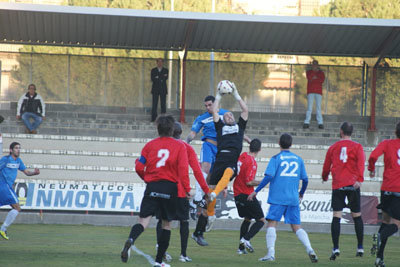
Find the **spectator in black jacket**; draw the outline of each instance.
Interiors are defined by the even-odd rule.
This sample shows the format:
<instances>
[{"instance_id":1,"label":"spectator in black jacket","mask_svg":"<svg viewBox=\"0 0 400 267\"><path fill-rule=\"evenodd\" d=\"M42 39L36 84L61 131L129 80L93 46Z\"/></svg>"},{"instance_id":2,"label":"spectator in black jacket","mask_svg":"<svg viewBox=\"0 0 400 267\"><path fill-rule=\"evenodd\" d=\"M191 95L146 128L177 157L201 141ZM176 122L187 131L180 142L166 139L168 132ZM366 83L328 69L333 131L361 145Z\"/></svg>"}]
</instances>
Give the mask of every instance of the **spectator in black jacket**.
<instances>
[{"instance_id":1,"label":"spectator in black jacket","mask_svg":"<svg viewBox=\"0 0 400 267\"><path fill-rule=\"evenodd\" d=\"M167 86L166 82L168 78L168 69L163 67L163 59L159 58L157 60L157 67L152 69L151 71L152 89L151 91L152 95L152 117L151 121L154 122L157 117L157 112L158 98L160 97L161 114L166 113L166 104Z\"/></svg>"},{"instance_id":2,"label":"spectator in black jacket","mask_svg":"<svg viewBox=\"0 0 400 267\"><path fill-rule=\"evenodd\" d=\"M36 93L36 87L33 83L28 86L28 92L20 97L18 102L17 113L17 119L22 119L27 128L26 133L36 134L38 126L40 125L45 118L45 104L41 96ZM34 121L31 124L31 118Z\"/></svg>"}]
</instances>

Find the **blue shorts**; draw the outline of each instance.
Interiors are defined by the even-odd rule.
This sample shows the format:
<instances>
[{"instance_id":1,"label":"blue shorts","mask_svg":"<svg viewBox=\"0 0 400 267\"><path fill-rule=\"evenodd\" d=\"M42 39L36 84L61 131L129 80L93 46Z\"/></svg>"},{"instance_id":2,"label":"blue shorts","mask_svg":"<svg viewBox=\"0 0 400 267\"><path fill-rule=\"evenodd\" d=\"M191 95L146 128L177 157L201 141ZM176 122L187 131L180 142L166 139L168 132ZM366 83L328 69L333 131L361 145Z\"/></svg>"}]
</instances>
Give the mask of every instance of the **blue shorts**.
<instances>
[{"instance_id":1,"label":"blue shorts","mask_svg":"<svg viewBox=\"0 0 400 267\"><path fill-rule=\"evenodd\" d=\"M295 224L299 225L301 224L300 219L300 210L299 205L295 206L279 205L275 204L271 204L267 215L266 218L268 220L278 221L278 223L281 219L283 215L284 216L285 222L285 224Z\"/></svg>"},{"instance_id":2,"label":"blue shorts","mask_svg":"<svg viewBox=\"0 0 400 267\"><path fill-rule=\"evenodd\" d=\"M0 206L7 205L9 205L19 203L18 198L15 192L6 182L2 181L0 183Z\"/></svg>"},{"instance_id":3,"label":"blue shorts","mask_svg":"<svg viewBox=\"0 0 400 267\"><path fill-rule=\"evenodd\" d=\"M200 162L207 162L211 164L212 165L214 164L217 152L217 146L214 145L214 144L204 141L202 146L200 158Z\"/></svg>"}]
</instances>

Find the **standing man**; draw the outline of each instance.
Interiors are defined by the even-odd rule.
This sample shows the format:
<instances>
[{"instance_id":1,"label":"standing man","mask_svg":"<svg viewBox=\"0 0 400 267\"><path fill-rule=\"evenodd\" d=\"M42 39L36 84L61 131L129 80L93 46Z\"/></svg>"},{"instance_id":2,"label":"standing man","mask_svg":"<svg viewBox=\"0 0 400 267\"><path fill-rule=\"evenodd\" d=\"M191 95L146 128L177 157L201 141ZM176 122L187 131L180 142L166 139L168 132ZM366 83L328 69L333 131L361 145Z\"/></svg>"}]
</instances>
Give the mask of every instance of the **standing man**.
<instances>
[{"instance_id":1,"label":"standing man","mask_svg":"<svg viewBox=\"0 0 400 267\"><path fill-rule=\"evenodd\" d=\"M261 141L258 139L253 139L250 143L249 153L245 152L240 155L238 162L238 175L234 182L233 187L235 202L240 217L244 218L240 230L239 247L237 253L240 254L247 254L247 251L251 253L255 251L254 250L249 240L254 237L265 224L264 214L260 204L257 199L251 201L247 200L249 195L254 192L254 186L259 185L260 181L254 181L257 170L257 164L255 158L261 149ZM252 218L256 220L249 230Z\"/></svg>"},{"instance_id":2,"label":"standing man","mask_svg":"<svg viewBox=\"0 0 400 267\"><path fill-rule=\"evenodd\" d=\"M324 83L325 77L324 73L319 67L317 60L313 60L312 64L312 68L306 72L306 76L308 81L307 86L307 107L306 118L304 122L303 128L305 129L309 128L310 121L313 108L313 104L314 98L316 103L316 116L319 130L324 128L323 119L321 111L322 93L322 84Z\"/></svg>"},{"instance_id":3,"label":"standing man","mask_svg":"<svg viewBox=\"0 0 400 267\"><path fill-rule=\"evenodd\" d=\"M372 152L368 161L368 169L370 173L370 178L375 177L375 163L380 156L384 153L384 164L383 181L381 187L381 205L383 220L378 232L378 247L377 245L378 250L376 259L375 266L385 266L384 261L384 250L388 238L398 231L400 224L400 121L396 126L396 139L382 141Z\"/></svg>"},{"instance_id":4,"label":"standing man","mask_svg":"<svg viewBox=\"0 0 400 267\"><path fill-rule=\"evenodd\" d=\"M232 94L238 102L242 111L238 123L235 122L234 115L230 112L226 112L223 116L223 121L221 120L218 107L220 102L221 96L219 92L217 91L213 108L213 119L217 135L217 153L214 165L211 172L209 186L212 191L210 195L210 202L207 207L207 214L200 214L195 231L192 236L192 237L199 245L204 246L208 245L203 236L208 219L208 216L215 214L215 210L216 198L219 194L237 174L237 162L242 150L244 134L248 117L248 108L246 104L242 99L239 94L234 83L230 82L230 85L232 89Z\"/></svg>"},{"instance_id":5,"label":"standing man","mask_svg":"<svg viewBox=\"0 0 400 267\"><path fill-rule=\"evenodd\" d=\"M152 216L159 212L162 222L162 229L158 244L157 254L154 266L159 266L170 267L161 261L169 245L171 230L170 223L174 218L176 214L177 198L177 184L181 183L188 197L191 189L188 173L188 161L187 152L184 144L172 137L175 120L171 115L160 115L157 120L157 127L159 138L154 139L146 144L142 150L140 158L136 160L135 170L138 174L146 183L146 187L141 204L139 218L139 223L135 224L132 228L128 238L121 253L121 259L123 263L128 261L130 248L148 225Z\"/></svg>"},{"instance_id":6,"label":"standing man","mask_svg":"<svg viewBox=\"0 0 400 267\"><path fill-rule=\"evenodd\" d=\"M186 142L189 143L194 139L197 134L202 128L202 133L203 135L201 139L203 142L201 150L200 159L202 172L205 180L209 173L211 168L214 163L217 152L217 140L216 142L217 135L214 124L213 117L213 108L215 97L210 95L205 97L204 104L206 108L206 112L196 118L193 124L190 132L186 139ZM191 207L190 212L192 219L196 220L196 211L197 209L195 203L199 203L203 197L203 192L198 182L196 180L196 189L193 202L194 203L190 203ZM221 117L228 111L223 109L218 109L218 113ZM209 215L213 217L213 214Z\"/></svg>"},{"instance_id":7,"label":"standing man","mask_svg":"<svg viewBox=\"0 0 400 267\"><path fill-rule=\"evenodd\" d=\"M157 62L157 67L153 68L151 71L152 91L151 89L152 97L152 116L151 121L154 122L157 117L157 112L158 100L160 97L161 114L166 114L166 96L168 92L167 88L167 84L166 82L168 78L168 69L163 67L163 59L159 58L155 61Z\"/></svg>"},{"instance_id":8,"label":"standing man","mask_svg":"<svg viewBox=\"0 0 400 267\"><path fill-rule=\"evenodd\" d=\"M5 220L2 225L0 229L0 234L4 239L9 240L9 236L7 235L7 231L8 227L12 224L17 216L21 210L19 203L18 198L12 186L13 186L17 176L17 170L22 171L25 175L30 176L41 174L40 173L39 169L36 168L32 171L27 170L24 164L20 158L19 159L21 146L18 142L11 143L9 148L10 152L8 156L5 156L0 159L0 206L6 205L10 205L12 209L7 215Z\"/></svg>"},{"instance_id":9,"label":"standing man","mask_svg":"<svg viewBox=\"0 0 400 267\"><path fill-rule=\"evenodd\" d=\"M36 87L33 83L28 86L28 92L20 97L17 108L17 119L21 119L21 118L27 128L26 133L36 134L38 130L36 130L45 118L45 104L41 96L36 93ZM33 119L34 123L31 123L30 119Z\"/></svg>"},{"instance_id":10,"label":"standing man","mask_svg":"<svg viewBox=\"0 0 400 267\"><path fill-rule=\"evenodd\" d=\"M339 246L340 226L340 222L342 215L342 211L346 206L346 197L353 218L358 244L356 257L362 257L364 253L363 246L363 223L361 215L360 200L360 189L361 185L364 180L363 176L364 172L365 156L362 145L351 140L351 136L353 131L353 127L351 123L343 122L340 128L340 132L341 140L336 142L328 149L323 167L322 180L327 182L329 173L332 172L332 201L333 217L331 225L331 232L333 247L330 260L335 260L340 254Z\"/></svg>"},{"instance_id":11,"label":"standing man","mask_svg":"<svg viewBox=\"0 0 400 267\"><path fill-rule=\"evenodd\" d=\"M182 183L178 183L178 197L176 217L174 219L180 222L181 253L179 261L184 262L190 262L193 260L187 256L187 246L189 234L189 201L186 193L182 185ZM192 168L195 178L200 185L204 194L208 194L209 189L203 176L197 157L196 153L193 148L189 144L182 141L185 146L187 150L189 165ZM173 138L180 140L182 132L182 127L179 122L175 122L174 127ZM159 241L161 236L162 230L162 224L160 219L157 225L157 241ZM172 260L172 258L167 252L164 258Z\"/></svg>"},{"instance_id":12,"label":"standing man","mask_svg":"<svg viewBox=\"0 0 400 267\"><path fill-rule=\"evenodd\" d=\"M312 247L308 236L305 230L301 228L300 213L300 209L299 204L306 190L308 183L308 178L302 158L293 153L289 150L292 144L292 136L286 133L281 135L279 143L281 149L280 153L272 157L265 172L265 176L254 192L249 195L248 199L253 200L257 193L269 183L270 183L268 202L270 205L266 218L268 222L267 226L266 241L268 252L266 256L258 260L263 261L275 261L275 255L276 228L283 215L285 219L285 224L290 224L293 231L305 247L308 255L313 264L319 261ZM302 179L302 188L298 193L299 183Z\"/></svg>"}]
</instances>

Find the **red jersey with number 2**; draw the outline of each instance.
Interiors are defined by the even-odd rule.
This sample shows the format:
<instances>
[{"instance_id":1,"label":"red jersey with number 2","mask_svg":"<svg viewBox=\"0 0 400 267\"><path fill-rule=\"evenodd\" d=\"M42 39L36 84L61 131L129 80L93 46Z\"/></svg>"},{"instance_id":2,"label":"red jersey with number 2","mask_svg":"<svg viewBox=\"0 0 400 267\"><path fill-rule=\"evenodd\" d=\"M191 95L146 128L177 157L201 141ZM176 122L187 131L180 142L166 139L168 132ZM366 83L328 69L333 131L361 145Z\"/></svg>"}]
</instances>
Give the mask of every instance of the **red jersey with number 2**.
<instances>
[{"instance_id":1,"label":"red jersey with number 2","mask_svg":"<svg viewBox=\"0 0 400 267\"><path fill-rule=\"evenodd\" d=\"M245 152L240 155L240 156L238 160L238 174L233 184L234 196L236 196L240 194L244 194L249 195L254 192L254 186L248 186L246 183L253 181L255 177L257 170L257 164L253 156L249 155L249 154Z\"/></svg>"},{"instance_id":2,"label":"red jersey with number 2","mask_svg":"<svg viewBox=\"0 0 400 267\"><path fill-rule=\"evenodd\" d=\"M177 183L181 182L187 193L190 192L190 183L188 173L188 158L185 145L181 142L171 137L159 137L149 142L143 147L140 158L136 160L135 170L138 174L146 183L165 180Z\"/></svg>"},{"instance_id":3,"label":"red jersey with number 2","mask_svg":"<svg viewBox=\"0 0 400 267\"><path fill-rule=\"evenodd\" d=\"M356 181L360 182L364 182L365 156L362 145L358 143L351 140L345 139L347 140L340 140L335 143L328 149L323 167L322 179L327 182L330 171L332 174L332 189L338 189L342 187L348 186L352 186Z\"/></svg>"},{"instance_id":4,"label":"red jersey with number 2","mask_svg":"<svg viewBox=\"0 0 400 267\"><path fill-rule=\"evenodd\" d=\"M400 192L400 139L395 139L391 140L385 140L380 143L372 152L369 158L368 163L369 161L368 170L373 172L375 169L375 163L380 156L384 153L384 164L383 181L381 186L381 190L385 191L396 192Z\"/></svg>"}]
</instances>

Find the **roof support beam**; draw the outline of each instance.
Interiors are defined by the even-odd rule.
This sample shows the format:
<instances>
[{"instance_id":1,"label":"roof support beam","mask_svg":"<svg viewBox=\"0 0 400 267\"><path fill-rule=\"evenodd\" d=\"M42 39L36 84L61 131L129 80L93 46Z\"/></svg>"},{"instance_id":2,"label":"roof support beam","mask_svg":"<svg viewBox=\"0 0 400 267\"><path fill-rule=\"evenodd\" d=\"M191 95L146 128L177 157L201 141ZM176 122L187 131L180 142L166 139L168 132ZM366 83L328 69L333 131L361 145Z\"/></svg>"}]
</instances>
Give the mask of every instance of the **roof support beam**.
<instances>
[{"instance_id":1,"label":"roof support beam","mask_svg":"<svg viewBox=\"0 0 400 267\"><path fill-rule=\"evenodd\" d=\"M371 104L370 125L368 131L376 131L376 89L377 73L377 69L379 64L381 60L387 53L390 46L394 39L398 36L400 32L400 28L398 27L394 27L391 31L389 35L387 37L378 48L375 53L378 57L378 58L374 65L372 75L371 99Z\"/></svg>"},{"instance_id":2,"label":"roof support beam","mask_svg":"<svg viewBox=\"0 0 400 267\"><path fill-rule=\"evenodd\" d=\"M180 87L181 97L180 106L181 110L180 115L180 121L181 123L185 123L185 106L186 84L186 66L187 48L189 47L192 40L194 25L195 27L195 21L191 20L190 20L187 27L184 40L183 50L178 52L179 57L180 61Z\"/></svg>"}]
</instances>

